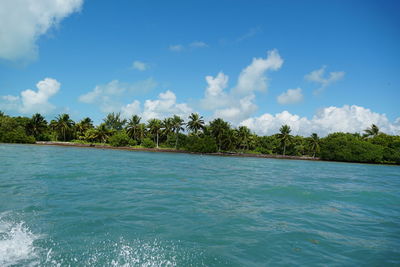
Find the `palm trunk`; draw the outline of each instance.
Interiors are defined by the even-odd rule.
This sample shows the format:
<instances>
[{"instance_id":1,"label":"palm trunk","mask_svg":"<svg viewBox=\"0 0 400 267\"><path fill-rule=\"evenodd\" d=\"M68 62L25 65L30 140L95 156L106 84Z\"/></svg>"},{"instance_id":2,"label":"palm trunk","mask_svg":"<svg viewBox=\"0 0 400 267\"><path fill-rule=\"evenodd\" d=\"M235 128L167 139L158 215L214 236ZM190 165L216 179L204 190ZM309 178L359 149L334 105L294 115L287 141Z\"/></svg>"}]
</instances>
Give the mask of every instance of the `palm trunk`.
<instances>
[{"instance_id":1,"label":"palm trunk","mask_svg":"<svg viewBox=\"0 0 400 267\"><path fill-rule=\"evenodd\" d=\"M157 148L159 148L159 135L157 131Z\"/></svg>"},{"instance_id":2,"label":"palm trunk","mask_svg":"<svg viewBox=\"0 0 400 267\"><path fill-rule=\"evenodd\" d=\"M283 156L284 155L285 157L286 144L284 144Z\"/></svg>"},{"instance_id":3,"label":"palm trunk","mask_svg":"<svg viewBox=\"0 0 400 267\"><path fill-rule=\"evenodd\" d=\"M177 149L178 145L178 136L179 132L177 130L176 135L176 142L175 149Z\"/></svg>"}]
</instances>

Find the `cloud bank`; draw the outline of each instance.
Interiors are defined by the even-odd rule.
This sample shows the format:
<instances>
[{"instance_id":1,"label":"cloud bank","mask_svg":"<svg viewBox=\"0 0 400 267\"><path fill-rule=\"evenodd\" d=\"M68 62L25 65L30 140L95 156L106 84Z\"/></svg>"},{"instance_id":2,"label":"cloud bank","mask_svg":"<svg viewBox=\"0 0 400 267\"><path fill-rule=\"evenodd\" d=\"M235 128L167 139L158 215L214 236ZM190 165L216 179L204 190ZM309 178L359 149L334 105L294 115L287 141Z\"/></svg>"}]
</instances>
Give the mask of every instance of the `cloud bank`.
<instances>
[{"instance_id":1,"label":"cloud bank","mask_svg":"<svg viewBox=\"0 0 400 267\"><path fill-rule=\"evenodd\" d=\"M258 134L263 135L269 135L277 133L282 125L286 124L290 126L293 134L307 136L315 132L322 136L335 132L361 132L375 123L384 133L400 135L400 122L391 123L388 119L385 114L380 114L363 107L355 105L345 105L342 107L337 107L333 106L324 108L320 110L310 119L293 114L287 111L275 114L266 113L258 117L249 118L241 122L240 125L244 125L248 127Z\"/></svg>"},{"instance_id":2,"label":"cloud bank","mask_svg":"<svg viewBox=\"0 0 400 267\"><path fill-rule=\"evenodd\" d=\"M50 78L46 78L43 80L38 82L36 86L38 90L34 91L30 89L25 90L20 93L20 96L13 96L11 95L1 96L0 103L0 109L8 111L15 111L24 114L30 114L37 113L48 114L52 112L55 108L55 106L49 102L49 99L59 92L61 84L57 80Z\"/></svg>"},{"instance_id":3,"label":"cloud bank","mask_svg":"<svg viewBox=\"0 0 400 267\"><path fill-rule=\"evenodd\" d=\"M36 42L39 37L47 32L52 28L57 26L62 20L71 14L80 10L84 0L42 0L38 1L26 0L2 0L0 4L0 58L8 60L32 60L37 57L38 49Z\"/></svg>"}]
</instances>

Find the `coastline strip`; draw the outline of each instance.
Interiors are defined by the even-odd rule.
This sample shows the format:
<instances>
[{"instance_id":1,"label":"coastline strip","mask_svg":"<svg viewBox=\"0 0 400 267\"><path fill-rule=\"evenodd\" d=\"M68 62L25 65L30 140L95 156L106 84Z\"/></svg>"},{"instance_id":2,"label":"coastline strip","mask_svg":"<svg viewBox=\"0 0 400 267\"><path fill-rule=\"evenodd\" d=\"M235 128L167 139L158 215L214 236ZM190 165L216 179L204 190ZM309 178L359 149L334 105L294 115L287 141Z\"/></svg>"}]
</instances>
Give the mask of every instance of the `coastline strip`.
<instances>
[{"instance_id":1,"label":"coastline strip","mask_svg":"<svg viewBox=\"0 0 400 267\"><path fill-rule=\"evenodd\" d=\"M115 147L108 145L86 144L67 142L41 141L38 141L34 144L39 145L52 145L57 146L78 147L95 148L102 149L125 150L133 151L154 152L180 153L189 154L205 155L216 156L223 156L244 157L265 158L282 159L301 160L305 160L320 161L319 158L308 157L276 155L260 154L244 153L230 152L226 153L220 152L212 153L208 153L192 152L184 150L180 150L165 148L159 149L161 148L146 148L124 147Z\"/></svg>"}]
</instances>

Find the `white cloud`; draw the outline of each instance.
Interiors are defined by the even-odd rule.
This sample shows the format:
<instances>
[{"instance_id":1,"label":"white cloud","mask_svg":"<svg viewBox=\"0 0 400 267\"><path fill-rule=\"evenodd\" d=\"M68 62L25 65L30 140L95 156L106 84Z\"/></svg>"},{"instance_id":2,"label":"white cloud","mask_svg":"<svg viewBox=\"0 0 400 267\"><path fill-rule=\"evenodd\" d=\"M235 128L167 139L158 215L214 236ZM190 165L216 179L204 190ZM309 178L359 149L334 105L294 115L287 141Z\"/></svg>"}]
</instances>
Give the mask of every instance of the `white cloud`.
<instances>
[{"instance_id":1,"label":"white cloud","mask_svg":"<svg viewBox=\"0 0 400 267\"><path fill-rule=\"evenodd\" d=\"M335 107L333 106L324 108L319 111L310 119L289 113L287 110L274 115L266 113L258 117L249 118L241 122L240 125L245 125L260 135L269 135L277 133L282 125L287 124L292 128L292 134L297 134L307 136L314 132L315 132L322 136L335 132L362 132L372 124L376 124L383 132L390 134L399 134L400 130L400 125L389 121L385 114L376 113L366 108L354 105L353 106L345 105L342 107Z\"/></svg>"},{"instance_id":2,"label":"white cloud","mask_svg":"<svg viewBox=\"0 0 400 267\"><path fill-rule=\"evenodd\" d=\"M114 80L104 85L98 85L91 91L87 93L80 96L78 100L83 103L90 104L94 104L100 107L100 111L107 113L112 112L116 112L120 111L122 103L125 99L133 96L139 93L145 93L152 90L157 86L157 82L150 78L145 80L134 83L124 83L117 80Z\"/></svg>"},{"instance_id":3,"label":"white cloud","mask_svg":"<svg viewBox=\"0 0 400 267\"><path fill-rule=\"evenodd\" d=\"M200 41L199 41L195 41L189 44L189 46L193 48L204 48L209 46L204 42Z\"/></svg>"},{"instance_id":4,"label":"white cloud","mask_svg":"<svg viewBox=\"0 0 400 267\"><path fill-rule=\"evenodd\" d=\"M320 86L321 87L314 91L315 95L320 93L327 87L333 83L342 79L346 73L342 71L332 72L329 73L328 77L324 77L326 66L324 66L319 69L313 71L305 76L305 79L311 82L314 82L319 84Z\"/></svg>"},{"instance_id":5,"label":"white cloud","mask_svg":"<svg viewBox=\"0 0 400 267\"><path fill-rule=\"evenodd\" d=\"M160 119L174 115L177 115L186 118L193 110L185 103L176 103L176 95L172 91L168 90L165 92L159 94L158 99L154 100L146 100L144 103L144 109L141 115L145 121L152 118L158 118Z\"/></svg>"},{"instance_id":6,"label":"white cloud","mask_svg":"<svg viewBox=\"0 0 400 267\"><path fill-rule=\"evenodd\" d=\"M280 56L277 50L272 50L267 53L267 58L254 58L250 65L243 69L239 76L237 85L228 92L225 90L228 86L228 76L221 72L216 77L206 76L207 86L204 97L200 102L201 106L207 110L214 110L213 118L220 117L229 121L235 124L252 115L258 108L255 103L255 91L266 91L267 87L267 81L266 72L270 70L277 70L282 66L283 60Z\"/></svg>"},{"instance_id":7,"label":"white cloud","mask_svg":"<svg viewBox=\"0 0 400 267\"><path fill-rule=\"evenodd\" d=\"M14 96L10 95L2 96L1 99L3 100L0 104L0 108L6 110L16 111L25 114L30 114L38 112L43 114L47 114L54 110L55 106L50 103L49 100L51 97L58 93L60 87L60 83L56 80L51 78L46 78L43 80L38 82L36 86L39 90L35 91L28 89L21 92L21 96Z\"/></svg>"},{"instance_id":8,"label":"white cloud","mask_svg":"<svg viewBox=\"0 0 400 267\"><path fill-rule=\"evenodd\" d=\"M129 118L133 115L135 115L140 114L141 110L140 103L138 100L135 100L131 103L126 105L121 108L121 116L124 118Z\"/></svg>"},{"instance_id":9,"label":"white cloud","mask_svg":"<svg viewBox=\"0 0 400 267\"><path fill-rule=\"evenodd\" d=\"M214 113L213 117L216 118L222 118L236 124L243 120L243 119L247 118L251 115L256 111L258 107L257 106L254 102L255 96L254 94L251 94L237 100L233 100L231 105L229 107L222 109L217 109Z\"/></svg>"},{"instance_id":10,"label":"white cloud","mask_svg":"<svg viewBox=\"0 0 400 267\"><path fill-rule=\"evenodd\" d=\"M135 61L132 63L132 67L137 70L142 71L148 70L149 69L149 65L143 62L139 61Z\"/></svg>"},{"instance_id":11,"label":"white cloud","mask_svg":"<svg viewBox=\"0 0 400 267\"><path fill-rule=\"evenodd\" d=\"M8 60L31 60L36 58L38 49L36 43L37 39L51 28L56 26L65 18L74 12L79 11L83 4L83 0L42 0L38 1L26 0L1 0L0 4L0 58Z\"/></svg>"},{"instance_id":12,"label":"white cloud","mask_svg":"<svg viewBox=\"0 0 400 267\"><path fill-rule=\"evenodd\" d=\"M268 52L267 58L253 58L252 63L248 66L240 73L237 86L236 85L235 91L242 94L245 94L256 91L266 91L267 87L267 78L265 75L266 71L273 70L277 70L283 65L283 60L280 56L277 50L272 50Z\"/></svg>"},{"instance_id":13,"label":"white cloud","mask_svg":"<svg viewBox=\"0 0 400 267\"><path fill-rule=\"evenodd\" d=\"M227 93L223 90L227 88L229 77L220 71L215 78L207 75L205 79L208 85L205 91L205 97L201 101L201 105L204 109L209 110L214 110L215 108L222 107L227 105L228 97Z\"/></svg>"},{"instance_id":14,"label":"white cloud","mask_svg":"<svg viewBox=\"0 0 400 267\"><path fill-rule=\"evenodd\" d=\"M171 45L169 46L169 50L175 52L179 52L183 50L184 48L184 46L180 44L176 44L178 45Z\"/></svg>"},{"instance_id":15,"label":"white cloud","mask_svg":"<svg viewBox=\"0 0 400 267\"><path fill-rule=\"evenodd\" d=\"M301 88L296 88L298 89L288 89L288 90L277 97L277 100L279 104L294 104L303 101L303 96Z\"/></svg>"}]
</instances>

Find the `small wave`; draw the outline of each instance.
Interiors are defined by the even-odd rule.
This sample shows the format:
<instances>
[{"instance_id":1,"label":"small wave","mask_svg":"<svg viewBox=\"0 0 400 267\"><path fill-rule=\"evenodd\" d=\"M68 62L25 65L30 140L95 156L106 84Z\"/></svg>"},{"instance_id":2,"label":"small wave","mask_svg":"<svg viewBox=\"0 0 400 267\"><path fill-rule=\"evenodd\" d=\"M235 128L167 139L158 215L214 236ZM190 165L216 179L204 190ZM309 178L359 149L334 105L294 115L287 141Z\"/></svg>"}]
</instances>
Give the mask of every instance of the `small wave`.
<instances>
[{"instance_id":1,"label":"small wave","mask_svg":"<svg viewBox=\"0 0 400 267\"><path fill-rule=\"evenodd\" d=\"M0 266L9 266L17 264L26 263L32 263L36 260L38 256L35 251L33 243L38 237L31 232L24 222L15 222L5 219L0 214Z\"/></svg>"}]
</instances>

